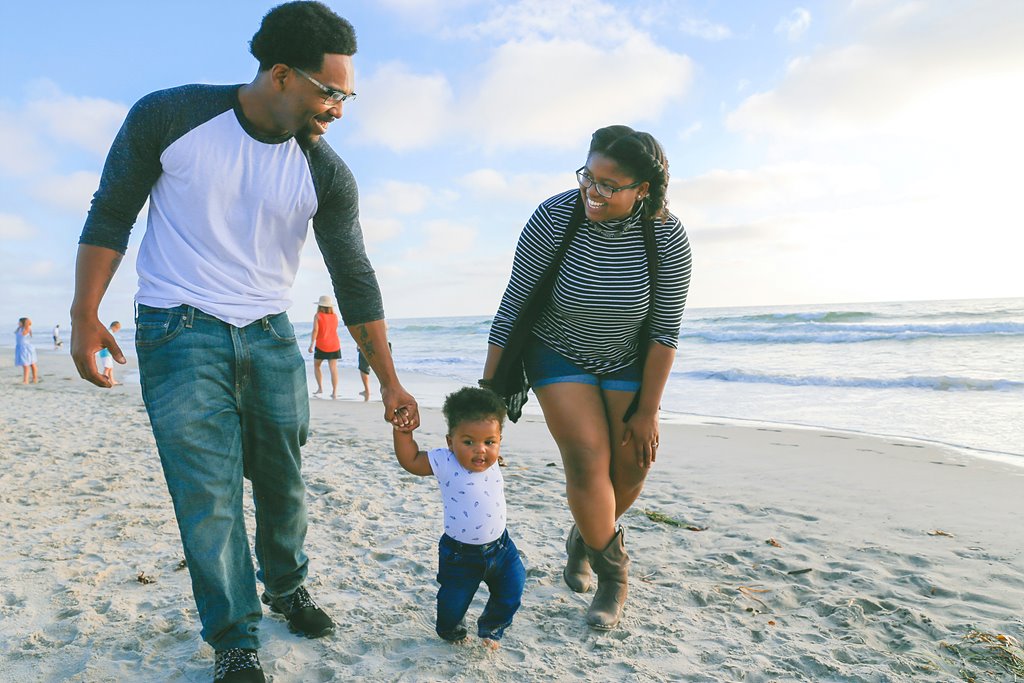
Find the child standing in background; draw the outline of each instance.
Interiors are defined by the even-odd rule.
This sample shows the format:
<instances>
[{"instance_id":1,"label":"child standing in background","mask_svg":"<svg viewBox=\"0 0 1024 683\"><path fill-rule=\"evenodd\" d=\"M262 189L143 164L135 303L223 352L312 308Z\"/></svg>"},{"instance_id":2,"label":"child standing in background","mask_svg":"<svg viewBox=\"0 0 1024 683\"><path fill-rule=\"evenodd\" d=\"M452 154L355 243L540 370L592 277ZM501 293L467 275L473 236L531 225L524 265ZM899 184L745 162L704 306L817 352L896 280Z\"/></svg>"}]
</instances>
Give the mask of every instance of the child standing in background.
<instances>
[{"instance_id":1,"label":"child standing in background","mask_svg":"<svg viewBox=\"0 0 1024 683\"><path fill-rule=\"evenodd\" d=\"M444 504L444 532L439 543L436 633L448 642L463 643L467 640L465 615L482 581L491 593L478 622L478 636L487 648L498 649L504 632L520 605L525 582L525 569L516 547L506 530L506 510L502 475L497 463L506 407L497 395L486 389L466 387L445 397L443 411L448 427L447 448L437 448L427 452L420 450L410 430L393 428L394 448L398 461L406 471L419 476L436 476Z\"/></svg>"},{"instance_id":2,"label":"child standing in background","mask_svg":"<svg viewBox=\"0 0 1024 683\"><path fill-rule=\"evenodd\" d=\"M18 327L15 331L15 365L23 367L23 384L28 384L30 375L32 383L38 383L37 354L32 341L32 321L27 317L21 317L19 321Z\"/></svg>"},{"instance_id":3,"label":"child standing in background","mask_svg":"<svg viewBox=\"0 0 1024 683\"><path fill-rule=\"evenodd\" d=\"M122 384L114 380L114 366L112 354L107 348L103 348L98 353L98 359L102 367L102 374L110 380L110 386ZM108 328L111 334L114 335L121 329L121 323L118 321L113 321Z\"/></svg>"}]
</instances>

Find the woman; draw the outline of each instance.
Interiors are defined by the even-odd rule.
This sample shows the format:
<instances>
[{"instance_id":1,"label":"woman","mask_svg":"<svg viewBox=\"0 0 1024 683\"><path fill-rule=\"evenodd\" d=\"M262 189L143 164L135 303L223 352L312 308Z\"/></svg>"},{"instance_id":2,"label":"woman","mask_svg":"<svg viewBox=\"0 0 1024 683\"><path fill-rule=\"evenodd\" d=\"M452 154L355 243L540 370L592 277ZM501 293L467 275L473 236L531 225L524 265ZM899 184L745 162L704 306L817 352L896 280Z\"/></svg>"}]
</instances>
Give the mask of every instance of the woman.
<instances>
[{"instance_id":1,"label":"woman","mask_svg":"<svg viewBox=\"0 0 1024 683\"><path fill-rule=\"evenodd\" d=\"M15 333L15 364L23 368L23 384L29 384L30 370L32 383L38 383L37 356L32 340L32 321L26 317L21 317Z\"/></svg>"},{"instance_id":2,"label":"woman","mask_svg":"<svg viewBox=\"0 0 1024 683\"><path fill-rule=\"evenodd\" d=\"M577 171L579 188L552 197L540 205L524 229L517 248L510 281L492 325L482 382L508 398L525 370L563 459L568 502L574 521L566 542L568 560L562 576L575 592L589 591L592 567L598 576L597 590L587 615L588 624L606 630L617 625L626 596L629 559L617 520L636 500L658 451L658 408L672 365L689 282L691 257L687 237L678 219L666 210L668 163L660 144L650 135L624 126L610 126L594 132L586 164ZM518 412L515 399L510 398L510 418Z\"/></svg>"},{"instance_id":3,"label":"woman","mask_svg":"<svg viewBox=\"0 0 1024 683\"><path fill-rule=\"evenodd\" d=\"M314 353L314 373L317 385L314 396L322 394L322 371L321 366L324 360L328 361L332 385L331 399L337 399L338 376L337 363L341 357L338 331L338 318L334 311L333 299L327 295L322 295L318 301L318 309L313 321L313 327L309 352Z\"/></svg>"}]
</instances>

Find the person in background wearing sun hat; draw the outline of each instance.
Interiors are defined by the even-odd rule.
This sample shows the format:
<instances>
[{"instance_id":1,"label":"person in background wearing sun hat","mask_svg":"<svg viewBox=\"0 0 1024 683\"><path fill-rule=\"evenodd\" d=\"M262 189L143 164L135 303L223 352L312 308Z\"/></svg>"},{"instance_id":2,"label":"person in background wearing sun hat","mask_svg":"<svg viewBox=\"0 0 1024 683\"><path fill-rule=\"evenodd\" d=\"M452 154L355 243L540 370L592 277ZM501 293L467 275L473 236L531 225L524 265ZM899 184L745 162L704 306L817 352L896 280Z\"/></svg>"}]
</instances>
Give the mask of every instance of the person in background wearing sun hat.
<instances>
[{"instance_id":1,"label":"person in background wearing sun hat","mask_svg":"<svg viewBox=\"0 0 1024 683\"><path fill-rule=\"evenodd\" d=\"M313 327L309 352L314 354L314 374L317 386L314 396L322 395L322 362L327 359L331 376L332 390L331 399L337 399L338 375L338 361L341 357L340 344L338 333L338 318L335 312L333 299L328 295L321 295L317 303L318 309L313 321Z\"/></svg>"}]
</instances>

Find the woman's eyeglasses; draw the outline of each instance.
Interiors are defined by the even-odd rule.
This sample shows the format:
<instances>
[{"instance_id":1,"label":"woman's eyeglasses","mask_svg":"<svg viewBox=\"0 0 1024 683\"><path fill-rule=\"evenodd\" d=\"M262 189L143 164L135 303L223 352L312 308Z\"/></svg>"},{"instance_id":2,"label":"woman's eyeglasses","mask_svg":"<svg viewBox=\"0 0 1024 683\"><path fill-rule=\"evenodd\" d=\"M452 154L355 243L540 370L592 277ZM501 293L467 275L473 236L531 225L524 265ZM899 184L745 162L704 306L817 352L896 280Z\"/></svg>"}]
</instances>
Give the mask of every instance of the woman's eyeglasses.
<instances>
[{"instance_id":1,"label":"woman's eyeglasses","mask_svg":"<svg viewBox=\"0 0 1024 683\"><path fill-rule=\"evenodd\" d=\"M645 181L639 181L620 187L613 187L603 183L597 183L587 170L586 165L575 172L579 183L582 188L587 189L594 186L598 194L605 198L610 198L617 192L634 188L642 184Z\"/></svg>"}]
</instances>

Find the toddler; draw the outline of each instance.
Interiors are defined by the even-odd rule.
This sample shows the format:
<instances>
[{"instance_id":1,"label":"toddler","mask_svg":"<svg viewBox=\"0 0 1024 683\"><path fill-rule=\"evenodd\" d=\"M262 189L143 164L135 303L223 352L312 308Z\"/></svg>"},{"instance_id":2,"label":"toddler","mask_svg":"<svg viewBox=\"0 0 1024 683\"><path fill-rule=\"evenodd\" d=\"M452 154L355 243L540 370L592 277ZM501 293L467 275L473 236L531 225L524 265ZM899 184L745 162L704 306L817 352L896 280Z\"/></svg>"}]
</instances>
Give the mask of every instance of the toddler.
<instances>
[{"instance_id":1,"label":"toddler","mask_svg":"<svg viewBox=\"0 0 1024 683\"><path fill-rule=\"evenodd\" d=\"M447 396L443 408L448 430L447 447L421 451L410 430L394 428L394 446L397 459L404 469L417 476L436 476L444 504L444 532L439 543L436 633L446 641L460 643L467 641L467 630L464 617L481 582L486 583L490 596L477 622L478 636L486 647L496 649L520 605L525 582L525 569L518 552L505 527L506 513L502 474L497 464L505 412L503 401L490 390L467 386Z\"/></svg>"}]
</instances>

